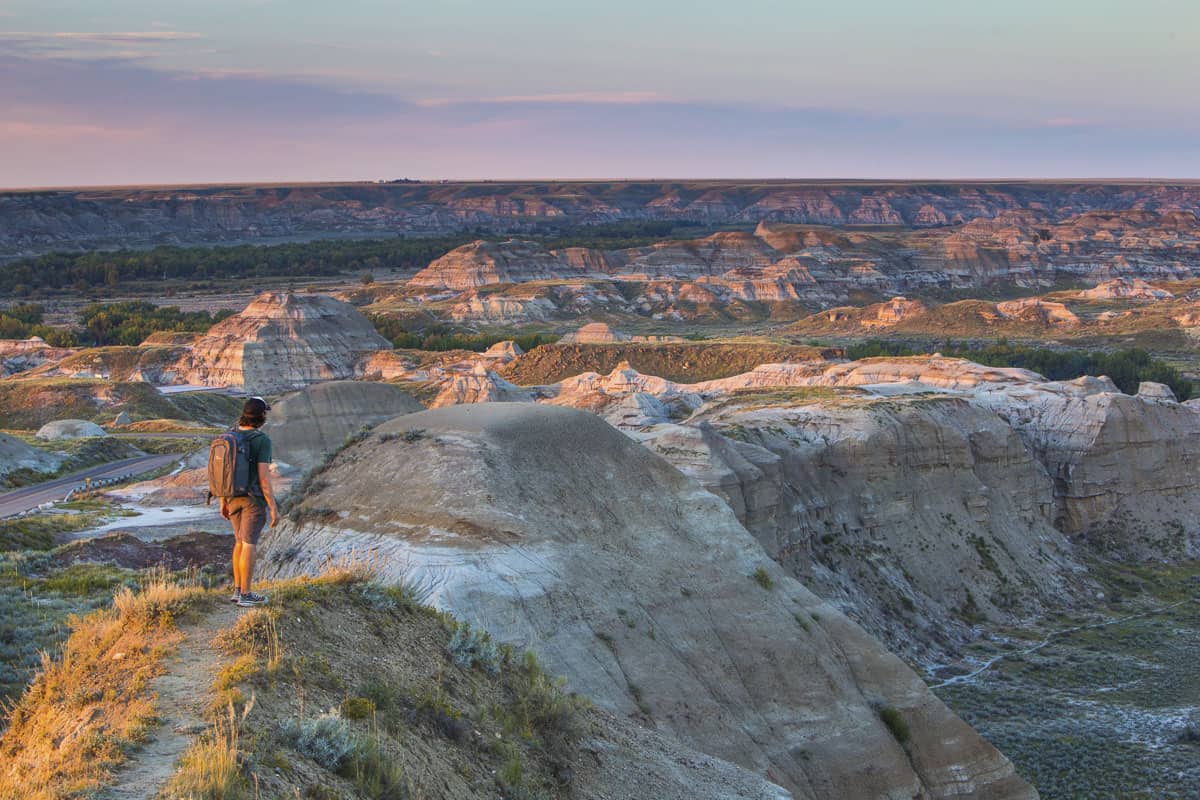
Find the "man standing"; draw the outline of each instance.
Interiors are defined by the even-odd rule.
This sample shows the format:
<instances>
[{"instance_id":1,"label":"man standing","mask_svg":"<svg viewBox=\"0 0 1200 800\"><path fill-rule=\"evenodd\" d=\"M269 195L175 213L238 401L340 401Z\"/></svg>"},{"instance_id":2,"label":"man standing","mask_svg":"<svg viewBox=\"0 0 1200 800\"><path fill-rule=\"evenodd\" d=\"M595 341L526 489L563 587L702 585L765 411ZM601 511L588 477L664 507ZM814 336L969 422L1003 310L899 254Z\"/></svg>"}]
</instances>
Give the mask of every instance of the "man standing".
<instances>
[{"instance_id":1,"label":"man standing","mask_svg":"<svg viewBox=\"0 0 1200 800\"><path fill-rule=\"evenodd\" d=\"M246 442L249 464L249 478L245 496L221 497L221 515L230 521L236 539L232 556L234 580L234 591L230 601L242 607L252 607L266 603L267 597L250 591L256 558L256 547L269 515L270 526L274 528L278 522L278 511L272 488L269 466L272 461L272 447L270 438L259 429L265 424L269 406L262 397L252 397L245 402L235 433Z\"/></svg>"}]
</instances>

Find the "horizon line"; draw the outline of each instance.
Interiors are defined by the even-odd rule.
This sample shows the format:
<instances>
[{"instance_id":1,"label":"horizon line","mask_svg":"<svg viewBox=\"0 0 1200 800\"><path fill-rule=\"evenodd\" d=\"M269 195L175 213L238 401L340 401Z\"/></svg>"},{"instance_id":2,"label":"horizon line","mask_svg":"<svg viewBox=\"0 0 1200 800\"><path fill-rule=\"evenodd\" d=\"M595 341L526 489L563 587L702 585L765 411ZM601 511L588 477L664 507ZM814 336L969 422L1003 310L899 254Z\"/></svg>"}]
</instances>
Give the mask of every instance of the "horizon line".
<instances>
[{"instance_id":1,"label":"horizon line","mask_svg":"<svg viewBox=\"0 0 1200 800\"><path fill-rule=\"evenodd\" d=\"M775 177L770 178L678 177L633 177L577 178L568 177L440 178L351 179L253 180L111 184L56 184L21 186L0 186L0 193L87 191L104 190L246 188L261 187L337 186L470 185L485 184L593 184L616 183L666 184L673 183L733 184L738 185L757 183L827 185L846 184L873 184L886 185L909 184L1066 184L1077 183L1100 184L1187 184L1200 183L1200 177L1068 177L930 177L908 178L844 177L817 178Z\"/></svg>"}]
</instances>

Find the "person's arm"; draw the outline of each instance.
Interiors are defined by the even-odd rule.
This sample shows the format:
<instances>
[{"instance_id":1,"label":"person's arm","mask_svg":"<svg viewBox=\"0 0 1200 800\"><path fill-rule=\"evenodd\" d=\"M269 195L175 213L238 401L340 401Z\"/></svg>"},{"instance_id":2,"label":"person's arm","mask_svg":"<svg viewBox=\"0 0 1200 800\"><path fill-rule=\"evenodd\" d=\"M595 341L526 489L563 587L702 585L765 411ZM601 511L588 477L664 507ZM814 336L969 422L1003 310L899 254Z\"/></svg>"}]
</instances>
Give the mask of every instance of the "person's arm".
<instances>
[{"instance_id":1,"label":"person's arm","mask_svg":"<svg viewBox=\"0 0 1200 800\"><path fill-rule=\"evenodd\" d=\"M230 516L229 502L227 497L220 497L220 513L222 517L228 520Z\"/></svg>"},{"instance_id":2,"label":"person's arm","mask_svg":"<svg viewBox=\"0 0 1200 800\"><path fill-rule=\"evenodd\" d=\"M278 512L276 502L273 493L269 464L260 462L257 466L259 479L264 497L270 512L270 525L273 529L278 523Z\"/></svg>"}]
</instances>

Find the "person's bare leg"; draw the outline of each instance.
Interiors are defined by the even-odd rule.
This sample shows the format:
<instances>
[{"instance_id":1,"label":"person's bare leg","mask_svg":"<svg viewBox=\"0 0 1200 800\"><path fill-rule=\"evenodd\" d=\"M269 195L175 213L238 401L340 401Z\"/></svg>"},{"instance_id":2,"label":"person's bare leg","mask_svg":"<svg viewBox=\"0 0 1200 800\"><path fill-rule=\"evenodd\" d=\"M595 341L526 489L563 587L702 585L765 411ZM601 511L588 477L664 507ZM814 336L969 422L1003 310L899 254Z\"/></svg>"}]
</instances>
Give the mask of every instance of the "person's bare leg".
<instances>
[{"instance_id":1,"label":"person's bare leg","mask_svg":"<svg viewBox=\"0 0 1200 800\"><path fill-rule=\"evenodd\" d=\"M235 589L236 593L240 594L243 583L242 578L242 541L235 540L232 557L233 576Z\"/></svg>"},{"instance_id":2,"label":"person's bare leg","mask_svg":"<svg viewBox=\"0 0 1200 800\"><path fill-rule=\"evenodd\" d=\"M250 593L256 557L255 546L247 543L242 543L240 553L242 583L240 585L242 594Z\"/></svg>"}]
</instances>

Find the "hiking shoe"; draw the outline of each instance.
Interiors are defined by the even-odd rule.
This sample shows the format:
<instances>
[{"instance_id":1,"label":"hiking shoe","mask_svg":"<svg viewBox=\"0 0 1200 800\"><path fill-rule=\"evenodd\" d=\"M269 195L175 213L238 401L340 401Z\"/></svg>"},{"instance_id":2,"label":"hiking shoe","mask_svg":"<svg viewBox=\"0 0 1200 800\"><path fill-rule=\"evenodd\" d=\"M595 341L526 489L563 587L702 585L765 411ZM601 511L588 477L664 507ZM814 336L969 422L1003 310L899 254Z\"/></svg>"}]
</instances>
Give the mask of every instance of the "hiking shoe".
<instances>
[{"instance_id":1,"label":"hiking shoe","mask_svg":"<svg viewBox=\"0 0 1200 800\"><path fill-rule=\"evenodd\" d=\"M265 604L267 601L267 596L256 594L252 592L248 592L241 595L237 604L242 607L253 607Z\"/></svg>"},{"instance_id":2,"label":"hiking shoe","mask_svg":"<svg viewBox=\"0 0 1200 800\"><path fill-rule=\"evenodd\" d=\"M236 604L240 602L241 596L240 592L235 591L229 598L230 602Z\"/></svg>"}]
</instances>

